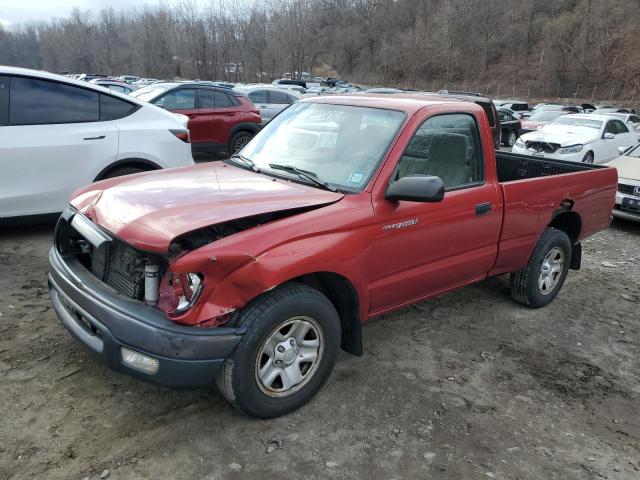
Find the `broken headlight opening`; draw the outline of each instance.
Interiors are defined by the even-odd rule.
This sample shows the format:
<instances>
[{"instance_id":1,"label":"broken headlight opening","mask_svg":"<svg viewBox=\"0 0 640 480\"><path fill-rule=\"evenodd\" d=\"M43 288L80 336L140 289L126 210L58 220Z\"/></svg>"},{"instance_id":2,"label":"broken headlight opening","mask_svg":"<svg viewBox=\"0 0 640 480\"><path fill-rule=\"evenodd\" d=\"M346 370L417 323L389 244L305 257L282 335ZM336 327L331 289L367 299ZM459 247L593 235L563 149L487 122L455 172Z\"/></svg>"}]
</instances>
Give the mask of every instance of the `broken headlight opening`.
<instances>
[{"instance_id":1,"label":"broken headlight opening","mask_svg":"<svg viewBox=\"0 0 640 480\"><path fill-rule=\"evenodd\" d=\"M170 316L179 316L186 312L196 304L201 294L204 287L203 281L204 277L202 273L169 273L168 283L160 291L161 303L166 307L166 313Z\"/></svg>"}]
</instances>

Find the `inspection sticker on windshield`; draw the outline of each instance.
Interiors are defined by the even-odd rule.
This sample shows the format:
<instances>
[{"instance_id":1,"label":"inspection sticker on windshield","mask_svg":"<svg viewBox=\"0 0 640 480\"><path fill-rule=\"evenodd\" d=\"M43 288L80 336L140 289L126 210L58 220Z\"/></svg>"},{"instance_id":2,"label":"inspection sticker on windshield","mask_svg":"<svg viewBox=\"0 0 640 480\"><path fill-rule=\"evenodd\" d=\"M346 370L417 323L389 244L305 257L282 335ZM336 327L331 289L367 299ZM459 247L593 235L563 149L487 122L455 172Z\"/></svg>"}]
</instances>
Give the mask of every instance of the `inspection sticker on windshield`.
<instances>
[{"instance_id":1,"label":"inspection sticker on windshield","mask_svg":"<svg viewBox=\"0 0 640 480\"><path fill-rule=\"evenodd\" d=\"M349 182L352 183L357 184L361 183L364 177L364 173L362 172L353 172L351 176L350 177Z\"/></svg>"}]
</instances>

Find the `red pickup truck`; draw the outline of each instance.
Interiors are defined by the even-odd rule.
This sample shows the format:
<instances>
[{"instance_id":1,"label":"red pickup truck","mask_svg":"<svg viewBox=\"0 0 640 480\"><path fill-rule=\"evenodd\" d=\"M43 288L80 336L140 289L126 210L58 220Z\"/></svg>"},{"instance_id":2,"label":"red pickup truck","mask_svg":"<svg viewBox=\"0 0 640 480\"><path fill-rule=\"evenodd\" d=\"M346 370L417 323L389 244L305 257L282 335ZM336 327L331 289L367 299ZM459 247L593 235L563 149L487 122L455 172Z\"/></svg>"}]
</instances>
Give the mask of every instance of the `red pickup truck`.
<instances>
[{"instance_id":1,"label":"red pickup truck","mask_svg":"<svg viewBox=\"0 0 640 480\"><path fill-rule=\"evenodd\" d=\"M282 415L310 401L330 375L340 348L357 355L362 355L361 324L376 316L497 275L509 273L512 297L532 309L546 305L558 294L569 270L580 268L582 239L608 226L618 180L615 168L543 159L494 151L491 131L481 106L441 95L328 95L298 102L276 117L239 153L222 163L139 174L96 182L76 192L58 224L50 257L49 289L56 313L72 335L111 368L158 384L187 387L216 384L229 402L241 412L264 418Z\"/></svg>"}]
</instances>

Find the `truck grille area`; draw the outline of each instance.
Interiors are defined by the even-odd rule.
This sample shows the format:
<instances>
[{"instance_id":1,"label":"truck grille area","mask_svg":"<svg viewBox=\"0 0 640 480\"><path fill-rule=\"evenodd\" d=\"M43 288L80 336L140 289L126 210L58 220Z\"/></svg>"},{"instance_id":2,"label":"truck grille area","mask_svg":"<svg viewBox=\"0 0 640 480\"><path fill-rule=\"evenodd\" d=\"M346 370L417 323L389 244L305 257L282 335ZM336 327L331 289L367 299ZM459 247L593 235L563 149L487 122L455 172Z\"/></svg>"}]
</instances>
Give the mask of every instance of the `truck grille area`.
<instances>
[{"instance_id":1,"label":"truck grille area","mask_svg":"<svg viewBox=\"0 0 640 480\"><path fill-rule=\"evenodd\" d=\"M532 151L540 153L554 153L560 148L559 144L543 142L535 141L526 141L526 148Z\"/></svg>"},{"instance_id":2,"label":"truck grille area","mask_svg":"<svg viewBox=\"0 0 640 480\"><path fill-rule=\"evenodd\" d=\"M91 248L91 271L98 278L122 294L133 299L142 300L144 296L144 269L145 255L115 239L111 242L104 244L99 248Z\"/></svg>"},{"instance_id":3,"label":"truck grille area","mask_svg":"<svg viewBox=\"0 0 640 480\"><path fill-rule=\"evenodd\" d=\"M74 256L89 271L98 279L126 297L137 300L144 300L145 275L144 270L145 265L150 259L149 254L138 250L116 238L110 237L110 241L104 242L98 248L93 245L71 225L71 221L61 217L56 228L55 239L56 249L64 256ZM158 256L153 256L153 261L160 266L161 274L164 269L165 261Z\"/></svg>"}]
</instances>

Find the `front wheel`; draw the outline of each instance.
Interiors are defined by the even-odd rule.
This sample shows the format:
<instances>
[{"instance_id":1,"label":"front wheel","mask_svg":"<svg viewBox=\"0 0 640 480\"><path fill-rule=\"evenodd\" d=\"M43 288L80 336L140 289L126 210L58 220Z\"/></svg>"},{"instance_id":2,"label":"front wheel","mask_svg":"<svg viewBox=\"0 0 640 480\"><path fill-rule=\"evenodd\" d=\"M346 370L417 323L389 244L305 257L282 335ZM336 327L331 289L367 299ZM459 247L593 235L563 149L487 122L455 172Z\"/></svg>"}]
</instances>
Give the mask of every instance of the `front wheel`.
<instances>
[{"instance_id":1,"label":"front wheel","mask_svg":"<svg viewBox=\"0 0 640 480\"><path fill-rule=\"evenodd\" d=\"M548 304L555 298L562 286L568 273L571 255L571 242L566 233L554 228L547 228L543 233L527 265L521 271L511 274L510 281L511 296L520 303L532 308L539 308Z\"/></svg>"},{"instance_id":2,"label":"front wheel","mask_svg":"<svg viewBox=\"0 0 640 480\"><path fill-rule=\"evenodd\" d=\"M583 158L581 162L590 164L594 163L594 153L592 152L587 152Z\"/></svg>"},{"instance_id":3,"label":"front wheel","mask_svg":"<svg viewBox=\"0 0 640 480\"><path fill-rule=\"evenodd\" d=\"M332 372L338 354L341 338L341 330L339 317L332 303L319 291L304 285L291 283L272 290L251 303L234 322L234 326L245 326L247 330L235 351L227 358L223 367L217 374L216 382L220 391L231 405L243 413L261 418L271 418L289 413L305 404L313 398Z\"/></svg>"}]
</instances>

